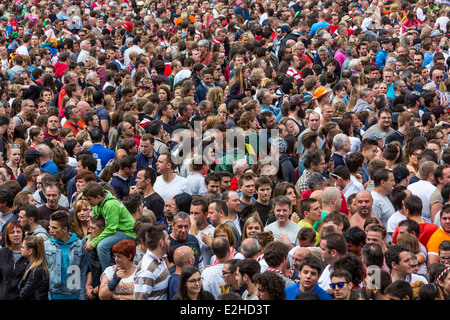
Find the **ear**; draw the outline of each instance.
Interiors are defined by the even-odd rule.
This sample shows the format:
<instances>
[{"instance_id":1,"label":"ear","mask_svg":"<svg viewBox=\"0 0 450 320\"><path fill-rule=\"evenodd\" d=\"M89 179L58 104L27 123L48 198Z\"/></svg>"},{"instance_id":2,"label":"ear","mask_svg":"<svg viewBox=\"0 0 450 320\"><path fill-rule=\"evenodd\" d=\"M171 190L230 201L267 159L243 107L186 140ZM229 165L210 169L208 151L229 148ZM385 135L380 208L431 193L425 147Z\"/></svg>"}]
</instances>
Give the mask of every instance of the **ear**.
<instances>
[{"instance_id":1,"label":"ear","mask_svg":"<svg viewBox=\"0 0 450 320\"><path fill-rule=\"evenodd\" d=\"M353 289L354 285L351 281L348 283L348 285L351 291Z\"/></svg>"}]
</instances>

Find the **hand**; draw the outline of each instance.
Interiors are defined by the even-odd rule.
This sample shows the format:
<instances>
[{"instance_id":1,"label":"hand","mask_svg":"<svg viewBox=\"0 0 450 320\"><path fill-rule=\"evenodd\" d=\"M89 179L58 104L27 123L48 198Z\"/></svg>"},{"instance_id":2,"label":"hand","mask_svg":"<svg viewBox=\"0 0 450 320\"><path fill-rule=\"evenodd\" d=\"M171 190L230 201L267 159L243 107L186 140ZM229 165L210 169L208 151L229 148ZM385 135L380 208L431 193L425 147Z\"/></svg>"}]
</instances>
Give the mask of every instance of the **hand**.
<instances>
[{"instance_id":1,"label":"hand","mask_svg":"<svg viewBox=\"0 0 450 320\"><path fill-rule=\"evenodd\" d=\"M85 251L88 252L92 252L94 248L93 247L91 244L91 241L89 240L88 239L85 245Z\"/></svg>"},{"instance_id":2,"label":"hand","mask_svg":"<svg viewBox=\"0 0 450 320\"><path fill-rule=\"evenodd\" d=\"M295 223L298 223L300 220L300 218L297 213L294 212L291 216L291 221Z\"/></svg>"},{"instance_id":3,"label":"hand","mask_svg":"<svg viewBox=\"0 0 450 320\"><path fill-rule=\"evenodd\" d=\"M131 186L130 189L129 193L131 194L138 193L139 193L139 188L138 188L135 186Z\"/></svg>"},{"instance_id":4,"label":"hand","mask_svg":"<svg viewBox=\"0 0 450 320\"><path fill-rule=\"evenodd\" d=\"M201 238L202 242L209 246L211 246L212 242L212 237L211 233L206 233L202 231L201 234Z\"/></svg>"},{"instance_id":5,"label":"hand","mask_svg":"<svg viewBox=\"0 0 450 320\"><path fill-rule=\"evenodd\" d=\"M288 236L286 233L282 233L278 235L276 240L285 244L289 246L290 247L292 246Z\"/></svg>"},{"instance_id":6,"label":"hand","mask_svg":"<svg viewBox=\"0 0 450 320\"><path fill-rule=\"evenodd\" d=\"M116 276L119 278L123 278L125 274L125 270L121 268L117 267L116 272Z\"/></svg>"}]
</instances>

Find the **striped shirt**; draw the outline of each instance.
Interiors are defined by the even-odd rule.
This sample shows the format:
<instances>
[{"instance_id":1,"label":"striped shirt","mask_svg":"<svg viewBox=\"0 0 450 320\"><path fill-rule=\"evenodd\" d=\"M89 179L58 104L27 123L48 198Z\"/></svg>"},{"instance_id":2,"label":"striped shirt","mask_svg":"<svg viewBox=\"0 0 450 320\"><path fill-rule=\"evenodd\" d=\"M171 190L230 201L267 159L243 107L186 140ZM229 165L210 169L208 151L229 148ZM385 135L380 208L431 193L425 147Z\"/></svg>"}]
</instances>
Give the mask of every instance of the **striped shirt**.
<instances>
[{"instance_id":1,"label":"striped shirt","mask_svg":"<svg viewBox=\"0 0 450 320\"><path fill-rule=\"evenodd\" d=\"M287 72L287 76L294 77L294 78L296 81L296 83L299 83L301 80L301 73L299 71L292 68L288 68Z\"/></svg>"},{"instance_id":2,"label":"striped shirt","mask_svg":"<svg viewBox=\"0 0 450 320\"><path fill-rule=\"evenodd\" d=\"M168 286L170 274L166 265L162 259L158 259L150 250L147 250L136 270L136 275L134 289L134 300L167 300Z\"/></svg>"}]
</instances>

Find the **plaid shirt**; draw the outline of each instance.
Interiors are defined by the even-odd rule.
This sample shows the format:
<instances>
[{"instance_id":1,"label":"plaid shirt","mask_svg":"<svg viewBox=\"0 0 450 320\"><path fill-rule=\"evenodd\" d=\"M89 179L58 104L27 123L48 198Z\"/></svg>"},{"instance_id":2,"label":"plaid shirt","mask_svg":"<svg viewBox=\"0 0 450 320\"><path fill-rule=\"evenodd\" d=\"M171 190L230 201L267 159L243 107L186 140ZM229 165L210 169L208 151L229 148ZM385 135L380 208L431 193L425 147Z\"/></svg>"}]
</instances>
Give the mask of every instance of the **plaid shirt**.
<instances>
[{"instance_id":1,"label":"plaid shirt","mask_svg":"<svg viewBox=\"0 0 450 320\"><path fill-rule=\"evenodd\" d=\"M299 189L301 193L309 189L307 181L310 176L311 176L312 172L311 172L307 169L306 168L303 172L302 176L299 178L295 186Z\"/></svg>"}]
</instances>

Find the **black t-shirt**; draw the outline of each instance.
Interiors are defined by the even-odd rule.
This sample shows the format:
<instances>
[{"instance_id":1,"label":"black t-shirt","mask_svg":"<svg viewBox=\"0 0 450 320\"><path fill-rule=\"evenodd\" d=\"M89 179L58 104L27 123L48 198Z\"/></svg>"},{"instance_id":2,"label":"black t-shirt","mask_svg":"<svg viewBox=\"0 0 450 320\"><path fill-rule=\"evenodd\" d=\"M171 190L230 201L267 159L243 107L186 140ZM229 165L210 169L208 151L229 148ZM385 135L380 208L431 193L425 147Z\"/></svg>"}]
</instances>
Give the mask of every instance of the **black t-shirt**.
<instances>
[{"instance_id":1,"label":"black t-shirt","mask_svg":"<svg viewBox=\"0 0 450 320\"><path fill-rule=\"evenodd\" d=\"M50 216L55 212L61 210L70 211L65 207L61 206L57 206L59 207L55 209L51 209L46 206L46 204L45 204L38 208L39 218L39 220L45 220L50 221Z\"/></svg>"},{"instance_id":2,"label":"black t-shirt","mask_svg":"<svg viewBox=\"0 0 450 320\"><path fill-rule=\"evenodd\" d=\"M199 242L197 238L191 234L188 234L188 235L185 241L180 241L176 240L171 236L169 236L170 244L171 248L175 251L177 247L183 246L187 246L191 248L193 250L195 258L195 262L194 265L198 267L201 260L202 259L201 254L200 246Z\"/></svg>"},{"instance_id":3,"label":"black t-shirt","mask_svg":"<svg viewBox=\"0 0 450 320\"><path fill-rule=\"evenodd\" d=\"M272 209L272 200L270 200L268 205L267 206L260 203L256 201L254 204L254 205L256 209L259 214L261 220L264 226L266 225L267 220L269 216L269 214Z\"/></svg>"},{"instance_id":4,"label":"black t-shirt","mask_svg":"<svg viewBox=\"0 0 450 320\"><path fill-rule=\"evenodd\" d=\"M164 201L160 195L155 192L149 196L145 198L143 198L143 205L144 209L146 209L150 210L154 213L157 220L157 221L161 220L164 216Z\"/></svg>"}]
</instances>

